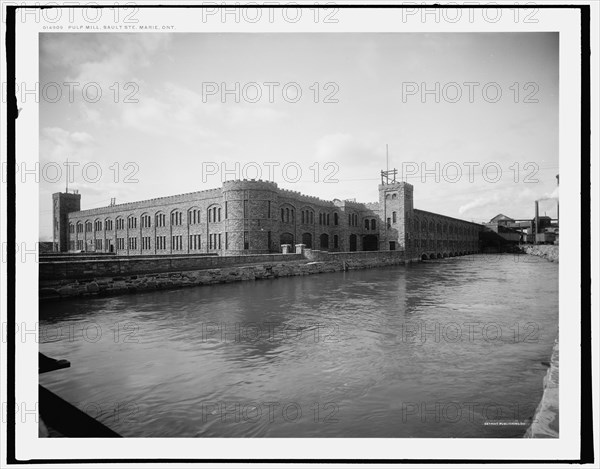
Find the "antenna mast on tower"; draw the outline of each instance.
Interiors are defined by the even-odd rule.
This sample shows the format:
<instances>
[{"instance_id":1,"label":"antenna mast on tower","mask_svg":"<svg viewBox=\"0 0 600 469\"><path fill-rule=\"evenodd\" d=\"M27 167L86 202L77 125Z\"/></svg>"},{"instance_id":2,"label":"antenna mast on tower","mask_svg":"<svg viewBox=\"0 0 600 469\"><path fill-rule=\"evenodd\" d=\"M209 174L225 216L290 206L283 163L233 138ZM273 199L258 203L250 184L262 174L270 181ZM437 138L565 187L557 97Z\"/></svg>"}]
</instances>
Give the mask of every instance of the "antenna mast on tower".
<instances>
[{"instance_id":1,"label":"antenna mast on tower","mask_svg":"<svg viewBox=\"0 0 600 469\"><path fill-rule=\"evenodd\" d=\"M381 184L384 185L396 183L397 169L389 170L389 151L388 144L386 144L386 170L381 172Z\"/></svg>"}]
</instances>

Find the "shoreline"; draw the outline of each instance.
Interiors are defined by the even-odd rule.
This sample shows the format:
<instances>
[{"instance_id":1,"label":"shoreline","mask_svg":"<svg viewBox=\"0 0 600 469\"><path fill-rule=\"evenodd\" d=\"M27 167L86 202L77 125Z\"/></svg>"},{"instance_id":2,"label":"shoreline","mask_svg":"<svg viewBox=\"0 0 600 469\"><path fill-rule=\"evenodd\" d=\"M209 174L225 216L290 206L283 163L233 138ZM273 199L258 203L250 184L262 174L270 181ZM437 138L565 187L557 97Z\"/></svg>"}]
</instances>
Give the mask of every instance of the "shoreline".
<instances>
[{"instance_id":1,"label":"shoreline","mask_svg":"<svg viewBox=\"0 0 600 469\"><path fill-rule=\"evenodd\" d=\"M540 402L537 407L531 424L523 437L526 438L559 438L559 339L557 335L552 351L550 361L550 366L543 380L543 393ZM524 252L528 254L544 258L551 262L559 262L559 245L532 245L523 248Z\"/></svg>"}]
</instances>

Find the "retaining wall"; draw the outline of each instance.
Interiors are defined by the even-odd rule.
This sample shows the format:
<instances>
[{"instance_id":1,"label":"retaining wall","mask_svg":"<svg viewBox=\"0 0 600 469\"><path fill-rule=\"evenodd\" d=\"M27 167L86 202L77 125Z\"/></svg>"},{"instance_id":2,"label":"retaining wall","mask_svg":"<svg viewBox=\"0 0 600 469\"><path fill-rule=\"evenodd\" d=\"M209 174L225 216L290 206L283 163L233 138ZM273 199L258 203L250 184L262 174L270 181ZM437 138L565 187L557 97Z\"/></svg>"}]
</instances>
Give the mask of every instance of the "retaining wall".
<instances>
[{"instance_id":1,"label":"retaining wall","mask_svg":"<svg viewBox=\"0 0 600 469\"><path fill-rule=\"evenodd\" d=\"M262 255L224 256L188 256L120 257L105 259L73 260L41 260L39 266L39 275L40 281L46 280L85 279L102 277L171 272L209 269L241 265L269 262L291 261L304 259L301 254L266 254Z\"/></svg>"},{"instance_id":2,"label":"retaining wall","mask_svg":"<svg viewBox=\"0 0 600 469\"><path fill-rule=\"evenodd\" d=\"M531 425L524 436L526 438L559 438L559 432L559 345L557 339L554 346L550 362L550 366L544 379L544 392L540 403L537 408Z\"/></svg>"},{"instance_id":3,"label":"retaining wall","mask_svg":"<svg viewBox=\"0 0 600 469\"><path fill-rule=\"evenodd\" d=\"M222 283L314 274L404 264L404 259L402 251L333 253L305 250L306 258L299 254L278 255L240 256L244 258L254 257L254 260L268 258L266 262L244 265L230 266L223 264L213 269L194 269L166 272L154 272L132 275L107 275L94 277L89 273L82 277L67 279L59 278L40 280L40 300L58 299L78 296L99 295L113 295L161 289L168 289ZM217 258L221 261L239 256ZM160 258L164 264L168 259ZM312 260L319 256L319 261ZM167 266L173 266L170 261Z\"/></svg>"}]
</instances>

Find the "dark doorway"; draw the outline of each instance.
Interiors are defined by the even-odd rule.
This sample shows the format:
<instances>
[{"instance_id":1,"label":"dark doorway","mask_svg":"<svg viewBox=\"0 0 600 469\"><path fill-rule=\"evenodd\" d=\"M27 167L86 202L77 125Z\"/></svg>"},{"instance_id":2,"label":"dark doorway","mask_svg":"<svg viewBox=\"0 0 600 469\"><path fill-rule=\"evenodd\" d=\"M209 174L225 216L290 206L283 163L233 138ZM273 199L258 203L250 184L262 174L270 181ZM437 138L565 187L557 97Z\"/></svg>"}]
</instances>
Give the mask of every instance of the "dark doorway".
<instances>
[{"instance_id":1,"label":"dark doorway","mask_svg":"<svg viewBox=\"0 0 600 469\"><path fill-rule=\"evenodd\" d=\"M280 243L281 245L286 244L292 245L293 248L294 244L293 235L290 233L282 233L280 236Z\"/></svg>"},{"instance_id":2,"label":"dark doorway","mask_svg":"<svg viewBox=\"0 0 600 469\"><path fill-rule=\"evenodd\" d=\"M357 249L357 237L355 234L351 234L349 240L349 251L356 251Z\"/></svg>"},{"instance_id":3,"label":"dark doorway","mask_svg":"<svg viewBox=\"0 0 600 469\"><path fill-rule=\"evenodd\" d=\"M324 234L326 233L320 235L320 248L328 250L329 248L329 238L328 234Z\"/></svg>"},{"instance_id":4,"label":"dark doorway","mask_svg":"<svg viewBox=\"0 0 600 469\"><path fill-rule=\"evenodd\" d=\"M377 251L378 249L378 237L375 235L367 235L363 237L363 251Z\"/></svg>"},{"instance_id":5,"label":"dark doorway","mask_svg":"<svg viewBox=\"0 0 600 469\"><path fill-rule=\"evenodd\" d=\"M312 249L312 235L309 233L304 233L302 236L302 244L304 244L307 249Z\"/></svg>"}]
</instances>

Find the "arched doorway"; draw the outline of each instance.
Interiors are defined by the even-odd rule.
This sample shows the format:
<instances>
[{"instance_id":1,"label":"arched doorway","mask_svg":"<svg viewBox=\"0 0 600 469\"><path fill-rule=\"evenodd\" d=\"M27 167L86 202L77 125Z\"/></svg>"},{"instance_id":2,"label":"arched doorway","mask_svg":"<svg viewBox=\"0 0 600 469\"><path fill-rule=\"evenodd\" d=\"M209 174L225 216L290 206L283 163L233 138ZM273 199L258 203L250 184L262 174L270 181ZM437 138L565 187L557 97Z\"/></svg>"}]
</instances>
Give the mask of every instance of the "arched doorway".
<instances>
[{"instance_id":1,"label":"arched doorway","mask_svg":"<svg viewBox=\"0 0 600 469\"><path fill-rule=\"evenodd\" d=\"M303 233L302 238L302 244L304 244L307 249L312 249L312 237L311 233Z\"/></svg>"},{"instance_id":2,"label":"arched doorway","mask_svg":"<svg viewBox=\"0 0 600 469\"><path fill-rule=\"evenodd\" d=\"M323 249L328 250L329 248L329 238L328 234L324 233L320 235L320 248Z\"/></svg>"},{"instance_id":3,"label":"arched doorway","mask_svg":"<svg viewBox=\"0 0 600 469\"><path fill-rule=\"evenodd\" d=\"M280 236L280 245L287 244L294 246L294 242L293 235L290 233L282 233Z\"/></svg>"},{"instance_id":4,"label":"arched doorway","mask_svg":"<svg viewBox=\"0 0 600 469\"><path fill-rule=\"evenodd\" d=\"M349 240L349 251L356 251L357 249L357 237L355 234L351 234Z\"/></svg>"},{"instance_id":5,"label":"arched doorway","mask_svg":"<svg viewBox=\"0 0 600 469\"><path fill-rule=\"evenodd\" d=\"M366 235L364 236L363 237L363 251L377 251L378 249L378 239L377 235Z\"/></svg>"}]
</instances>

